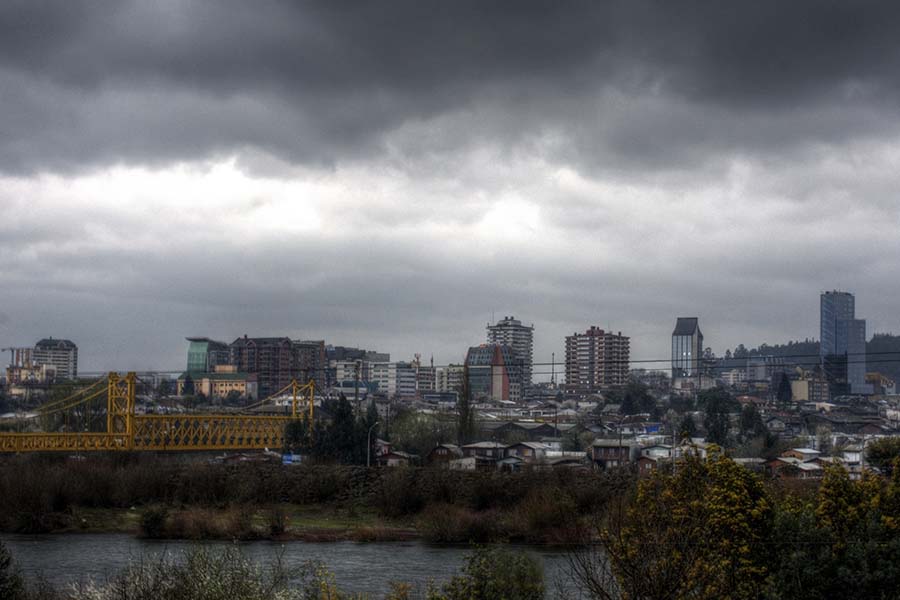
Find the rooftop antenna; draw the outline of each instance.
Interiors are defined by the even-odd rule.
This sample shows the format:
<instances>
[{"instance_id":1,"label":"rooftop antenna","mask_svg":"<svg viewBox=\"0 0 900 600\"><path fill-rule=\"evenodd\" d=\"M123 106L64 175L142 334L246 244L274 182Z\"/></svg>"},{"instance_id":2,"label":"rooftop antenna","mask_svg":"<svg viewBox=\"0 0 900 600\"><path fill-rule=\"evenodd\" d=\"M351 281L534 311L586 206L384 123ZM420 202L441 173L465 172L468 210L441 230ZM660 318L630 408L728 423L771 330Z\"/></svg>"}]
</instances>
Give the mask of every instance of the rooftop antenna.
<instances>
[{"instance_id":1,"label":"rooftop antenna","mask_svg":"<svg viewBox=\"0 0 900 600\"><path fill-rule=\"evenodd\" d=\"M552 353L551 354L551 387L555 387L555 352L554 352Z\"/></svg>"}]
</instances>

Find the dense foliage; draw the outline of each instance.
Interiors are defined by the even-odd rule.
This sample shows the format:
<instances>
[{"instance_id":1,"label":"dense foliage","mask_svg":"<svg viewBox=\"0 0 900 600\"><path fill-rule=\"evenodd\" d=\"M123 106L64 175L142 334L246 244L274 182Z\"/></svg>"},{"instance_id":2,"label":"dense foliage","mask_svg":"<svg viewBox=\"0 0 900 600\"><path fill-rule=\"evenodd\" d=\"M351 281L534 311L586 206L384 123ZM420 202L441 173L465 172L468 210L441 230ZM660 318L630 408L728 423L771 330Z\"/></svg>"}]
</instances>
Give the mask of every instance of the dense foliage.
<instances>
[{"instance_id":1,"label":"dense foliage","mask_svg":"<svg viewBox=\"0 0 900 600\"><path fill-rule=\"evenodd\" d=\"M580 553L572 559L578 579L593 598L635 600L690 598L701 600L767 598L773 600L829 598L900 598L900 473L896 468L890 480L869 474L856 481L841 467L829 467L819 488L809 495L764 485L761 479L715 451L707 461L691 457L673 473L658 472L640 483L634 496L609 513L606 526L602 528L603 552Z\"/></svg>"}]
</instances>

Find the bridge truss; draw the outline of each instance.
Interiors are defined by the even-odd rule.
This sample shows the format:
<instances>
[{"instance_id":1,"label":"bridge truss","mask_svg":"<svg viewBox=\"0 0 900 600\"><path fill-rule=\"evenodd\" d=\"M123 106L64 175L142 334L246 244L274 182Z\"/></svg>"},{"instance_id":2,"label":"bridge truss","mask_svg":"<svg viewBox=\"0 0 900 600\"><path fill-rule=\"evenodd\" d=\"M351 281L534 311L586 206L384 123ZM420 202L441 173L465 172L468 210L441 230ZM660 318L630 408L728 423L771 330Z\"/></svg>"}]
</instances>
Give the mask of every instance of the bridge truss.
<instances>
[{"instance_id":1,"label":"bridge truss","mask_svg":"<svg viewBox=\"0 0 900 600\"><path fill-rule=\"evenodd\" d=\"M33 416L45 427L52 427L63 431L0 433L0 453L44 452L123 451L180 451L205 450L279 449L283 447L285 425L301 418L305 409L310 431L314 422L314 381L301 385L295 380L268 398L244 408L245 411L260 407L289 391L291 396L291 415L276 416L240 413L220 414L135 414L137 377L134 372L123 376L113 372L107 376L65 398L42 405ZM98 423L105 412L105 431Z\"/></svg>"}]
</instances>

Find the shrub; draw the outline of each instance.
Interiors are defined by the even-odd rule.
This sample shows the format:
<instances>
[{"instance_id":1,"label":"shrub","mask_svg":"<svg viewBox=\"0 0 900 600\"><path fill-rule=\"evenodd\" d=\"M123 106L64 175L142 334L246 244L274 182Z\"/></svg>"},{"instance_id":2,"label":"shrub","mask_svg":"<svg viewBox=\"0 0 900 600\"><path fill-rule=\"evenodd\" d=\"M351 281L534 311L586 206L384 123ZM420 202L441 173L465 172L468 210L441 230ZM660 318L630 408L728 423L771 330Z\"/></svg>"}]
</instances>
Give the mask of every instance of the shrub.
<instances>
[{"instance_id":1,"label":"shrub","mask_svg":"<svg viewBox=\"0 0 900 600\"><path fill-rule=\"evenodd\" d=\"M163 554L157 561L140 561L132 564L104 585L92 582L75 586L70 600L117 600L124 598L131 600L294 600L318 599L341 600L348 597L337 588L330 573L319 564L307 563L302 568L296 585L289 585L287 573L279 560L266 570L244 556L234 547L221 551L215 551L201 548L189 551L179 560Z\"/></svg>"},{"instance_id":2,"label":"shrub","mask_svg":"<svg viewBox=\"0 0 900 600\"><path fill-rule=\"evenodd\" d=\"M515 552L500 548L478 548L465 558L466 562L461 574L453 577L439 592L432 590L429 595L432 600L542 600L544 596L543 572L540 564L533 558L523 552Z\"/></svg>"},{"instance_id":3,"label":"shrub","mask_svg":"<svg viewBox=\"0 0 900 600\"><path fill-rule=\"evenodd\" d=\"M380 514L385 517L394 518L416 513L423 507L423 501L416 486L416 480L417 470L413 469L398 468L392 469L382 477L375 494L375 504Z\"/></svg>"},{"instance_id":4,"label":"shrub","mask_svg":"<svg viewBox=\"0 0 900 600\"><path fill-rule=\"evenodd\" d=\"M268 514L269 520L269 532L271 536L279 536L285 533L287 525L287 516L283 508L278 506L271 508Z\"/></svg>"},{"instance_id":5,"label":"shrub","mask_svg":"<svg viewBox=\"0 0 900 600\"><path fill-rule=\"evenodd\" d=\"M417 521L419 531L426 540L436 543L483 543L494 541L500 533L500 514L493 510L478 512L474 512L466 508L447 504L435 504L429 506L422 512Z\"/></svg>"},{"instance_id":6,"label":"shrub","mask_svg":"<svg viewBox=\"0 0 900 600\"><path fill-rule=\"evenodd\" d=\"M164 537L166 533L166 523L168 516L168 511L165 507L159 506L153 506L144 510L140 518L140 529L143 536L153 539L158 539Z\"/></svg>"}]
</instances>

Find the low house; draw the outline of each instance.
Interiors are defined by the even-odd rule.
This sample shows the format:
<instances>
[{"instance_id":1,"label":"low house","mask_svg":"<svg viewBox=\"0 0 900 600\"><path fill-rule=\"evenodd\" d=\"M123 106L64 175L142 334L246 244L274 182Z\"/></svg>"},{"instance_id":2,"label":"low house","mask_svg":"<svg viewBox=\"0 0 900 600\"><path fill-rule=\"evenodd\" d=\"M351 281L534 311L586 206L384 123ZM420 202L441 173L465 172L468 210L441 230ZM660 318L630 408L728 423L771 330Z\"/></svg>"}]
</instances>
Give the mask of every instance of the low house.
<instances>
[{"instance_id":1,"label":"low house","mask_svg":"<svg viewBox=\"0 0 900 600\"><path fill-rule=\"evenodd\" d=\"M707 458L710 445L701 438L691 438L684 441L677 447L673 448L673 458L682 458L688 456L695 456L704 460Z\"/></svg>"},{"instance_id":2,"label":"low house","mask_svg":"<svg viewBox=\"0 0 900 600\"><path fill-rule=\"evenodd\" d=\"M671 459L660 457L643 455L638 458L637 463L638 475L641 477L649 476L652 472L658 469L663 462L671 462Z\"/></svg>"},{"instance_id":3,"label":"low house","mask_svg":"<svg viewBox=\"0 0 900 600\"><path fill-rule=\"evenodd\" d=\"M637 460L639 452L639 448L637 444L629 440L622 440L618 438L611 439L598 439L593 442L590 449L591 460L598 468L607 469L625 466L630 464Z\"/></svg>"},{"instance_id":4,"label":"low house","mask_svg":"<svg viewBox=\"0 0 900 600\"><path fill-rule=\"evenodd\" d=\"M818 450L807 448L793 448L783 452L781 456L784 457L792 457L804 462L818 458L821 454Z\"/></svg>"},{"instance_id":5,"label":"low house","mask_svg":"<svg viewBox=\"0 0 900 600\"><path fill-rule=\"evenodd\" d=\"M815 460L805 462L791 456L781 456L767 462L766 467L770 474L774 477L790 479L817 479L822 477L824 471L820 463Z\"/></svg>"},{"instance_id":6,"label":"low house","mask_svg":"<svg viewBox=\"0 0 900 600\"><path fill-rule=\"evenodd\" d=\"M655 444L650 446L647 446L641 449L641 456L656 458L673 458L673 448L671 445L663 444Z\"/></svg>"},{"instance_id":7,"label":"low house","mask_svg":"<svg viewBox=\"0 0 900 600\"><path fill-rule=\"evenodd\" d=\"M546 458L549 447L541 442L517 442L506 447L505 452L505 457L516 457L521 459L526 462L539 462Z\"/></svg>"},{"instance_id":8,"label":"low house","mask_svg":"<svg viewBox=\"0 0 900 600\"><path fill-rule=\"evenodd\" d=\"M861 464L863 457L862 447L859 445L847 445L842 452L842 457L845 463L852 465L857 464Z\"/></svg>"},{"instance_id":9,"label":"low house","mask_svg":"<svg viewBox=\"0 0 900 600\"><path fill-rule=\"evenodd\" d=\"M481 469L492 468L497 461L505 457L505 445L495 442L482 441L464 445L460 448L464 458L474 458L475 460L473 468Z\"/></svg>"},{"instance_id":10,"label":"low house","mask_svg":"<svg viewBox=\"0 0 900 600\"><path fill-rule=\"evenodd\" d=\"M497 442L487 441L482 441L464 445L460 448L464 457L469 457L473 456L487 458L497 460L504 457L506 445Z\"/></svg>"},{"instance_id":11,"label":"low house","mask_svg":"<svg viewBox=\"0 0 900 600\"><path fill-rule=\"evenodd\" d=\"M428 453L426 460L429 464L447 463L451 460L457 459L463 457L463 452L457 445L443 443L445 444L439 444Z\"/></svg>"},{"instance_id":12,"label":"low house","mask_svg":"<svg viewBox=\"0 0 900 600\"><path fill-rule=\"evenodd\" d=\"M392 450L376 457L376 461L379 466L394 467L401 467L410 466L417 462L418 456L399 451Z\"/></svg>"}]
</instances>

